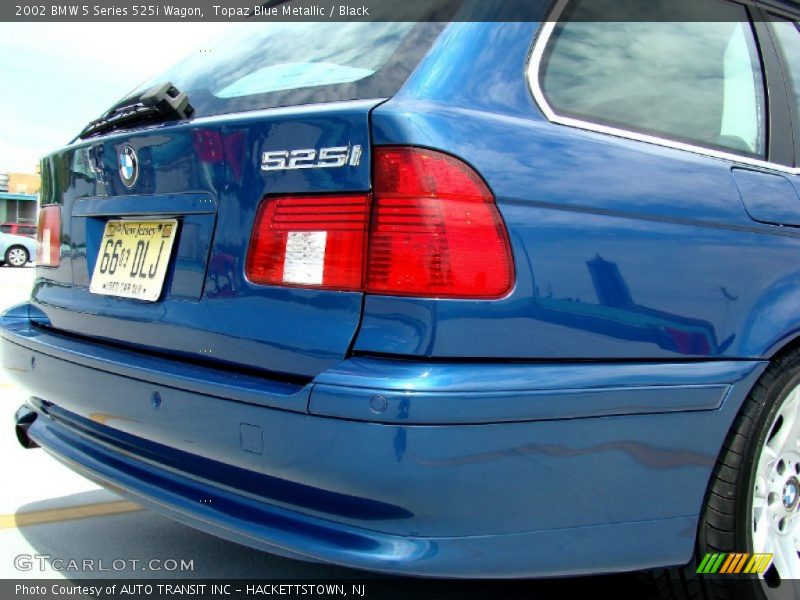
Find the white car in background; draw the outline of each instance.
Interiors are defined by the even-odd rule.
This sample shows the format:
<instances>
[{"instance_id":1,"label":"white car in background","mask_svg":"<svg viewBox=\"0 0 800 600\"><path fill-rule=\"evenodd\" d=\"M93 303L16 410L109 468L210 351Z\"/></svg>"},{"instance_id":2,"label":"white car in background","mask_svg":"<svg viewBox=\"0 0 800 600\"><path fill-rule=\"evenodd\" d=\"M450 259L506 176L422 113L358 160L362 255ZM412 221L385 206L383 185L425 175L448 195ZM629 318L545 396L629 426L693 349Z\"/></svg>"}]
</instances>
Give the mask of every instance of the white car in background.
<instances>
[{"instance_id":1,"label":"white car in background","mask_svg":"<svg viewBox=\"0 0 800 600\"><path fill-rule=\"evenodd\" d=\"M37 251L37 241L28 237L19 235L4 233L0 232L0 264L13 267L22 267L26 265L31 261L35 259Z\"/></svg>"}]
</instances>

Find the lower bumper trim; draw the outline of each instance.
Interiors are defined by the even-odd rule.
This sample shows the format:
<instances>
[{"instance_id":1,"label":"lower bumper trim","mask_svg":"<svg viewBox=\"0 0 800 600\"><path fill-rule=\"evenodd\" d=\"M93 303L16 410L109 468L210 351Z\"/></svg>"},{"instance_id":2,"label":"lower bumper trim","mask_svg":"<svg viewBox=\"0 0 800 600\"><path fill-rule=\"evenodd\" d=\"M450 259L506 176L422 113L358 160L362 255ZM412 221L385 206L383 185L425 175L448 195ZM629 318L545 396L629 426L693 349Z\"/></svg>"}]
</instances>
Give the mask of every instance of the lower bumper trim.
<instances>
[{"instance_id":1,"label":"lower bumper trim","mask_svg":"<svg viewBox=\"0 0 800 600\"><path fill-rule=\"evenodd\" d=\"M210 486L106 450L85 440L47 418L40 418L31 429L31 436L57 459L76 471L145 507L212 534L258 549L286 556L394 574L447 577L495 578L554 576L631 571L685 563L689 559L697 523L696 516L491 536L437 537L428 538L399 536L346 526L268 505L227 490Z\"/></svg>"}]
</instances>

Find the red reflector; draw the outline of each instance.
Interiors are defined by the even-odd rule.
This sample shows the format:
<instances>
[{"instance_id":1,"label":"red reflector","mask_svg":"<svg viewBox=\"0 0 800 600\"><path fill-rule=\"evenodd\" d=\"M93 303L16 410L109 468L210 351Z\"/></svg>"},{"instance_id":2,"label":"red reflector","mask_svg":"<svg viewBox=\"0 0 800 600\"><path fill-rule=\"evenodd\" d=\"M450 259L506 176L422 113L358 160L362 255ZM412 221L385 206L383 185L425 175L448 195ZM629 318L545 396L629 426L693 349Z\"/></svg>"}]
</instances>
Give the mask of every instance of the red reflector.
<instances>
[{"instance_id":1,"label":"red reflector","mask_svg":"<svg viewBox=\"0 0 800 600\"><path fill-rule=\"evenodd\" d=\"M61 207L58 205L49 205L41 208L39 216L37 235L38 244L37 259L38 266L48 266L55 267L60 264L61 244Z\"/></svg>"},{"instance_id":2,"label":"red reflector","mask_svg":"<svg viewBox=\"0 0 800 600\"><path fill-rule=\"evenodd\" d=\"M362 290L362 283L366 232L369 213L369 194L349 194L340 195L292 196L269 198L262 203L257 215L246 262L246 275L251 282L262 284L323 288L342 290Z\"/></svg>"},{"instance_id":3,"label":"red reflector","mask_svg":"<svg viewBox=\"0 0 800 600\"><path fill-rule=\"evenodd\" d=\"M374 154L374 191L366 290L375 294L470 298L501 298L510 291L514 278L512 257L506 230L491 193L481 178L471 167L454 157L431 150L411 147L377 147Z\"/></svg>"}]
</instances>

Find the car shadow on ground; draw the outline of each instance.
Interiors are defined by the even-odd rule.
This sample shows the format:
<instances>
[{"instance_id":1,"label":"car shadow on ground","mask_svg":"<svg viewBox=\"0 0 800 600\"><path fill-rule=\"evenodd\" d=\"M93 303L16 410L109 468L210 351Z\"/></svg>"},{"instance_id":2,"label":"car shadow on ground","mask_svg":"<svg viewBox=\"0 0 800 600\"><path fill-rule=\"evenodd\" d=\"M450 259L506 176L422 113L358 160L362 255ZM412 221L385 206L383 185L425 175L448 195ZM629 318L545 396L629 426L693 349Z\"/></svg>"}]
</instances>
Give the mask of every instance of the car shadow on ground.
<instances>
[{"instance_id":1,"label":"car shadow on ground","mask_svg":"<svg viewBox=\"0 0 800 600\"><path fill-rule=\"evenodd\" d=\"M119 498L103 489L25 504L18 509L16 517L20 521L33 513L50 518L54 515L62 517L57 521L19 527L19 532L35 554L50 556L44 573L36 563L29 572L20 572L20 577L41 578L64 576L70 579L108 578L129 579L134 578L300 580L363 580L379 592L379 598L408 598L411 589L415 600L423 598L453 599L486 598L575 599L602 596L613 598L645 598L636 575L499 582L412 580L400 577L387 578L377 574L334 566L285 558L220 539L143 509L123 508L124 512L91 517L79 516L81 507L111 505L123 506ZM56 558L95 561L93 570L52 570ZM148 570L148 563L155 558L159 561L156 567L170 561L192 561L192 570L177 571ZM107 571L96 571L101 558ZM111 568L114 560L119 568L125 563L125 569Z\"/></svg>"}]
</instances>

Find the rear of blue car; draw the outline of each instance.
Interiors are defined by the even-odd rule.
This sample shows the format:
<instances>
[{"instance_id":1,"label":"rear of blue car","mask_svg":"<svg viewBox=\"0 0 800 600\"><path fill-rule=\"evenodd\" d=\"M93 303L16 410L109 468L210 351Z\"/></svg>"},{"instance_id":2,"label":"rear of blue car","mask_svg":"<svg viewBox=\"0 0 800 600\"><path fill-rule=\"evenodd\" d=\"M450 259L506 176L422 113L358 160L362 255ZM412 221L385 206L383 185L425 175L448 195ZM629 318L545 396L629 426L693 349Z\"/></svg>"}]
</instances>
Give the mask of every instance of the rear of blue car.
<instances>
[{"instance_id":1,"label":"rear of blue car","mask_svg":"<svg viewBox=\"0 0 800 600\"><path fill-rule=\"evenodd\" d=\"M273 552L391 573L479 577L539 576L646 569L689 562L712 471L739 408L791 328L757 319L768 298L779 304L778 281L796 271L790 258L797 238L763 236L739 203L726 161L550 124L525 79L539 23L463 23L249 25L145 85L66 147L43 160L42 258L31 300L5 313L0 328L3 364L31 396L17 423L21 440L42 446L73 469L157 511L215 534ZM153 89L175 114L136 121Z\"/></svg>"}]
</instances>

